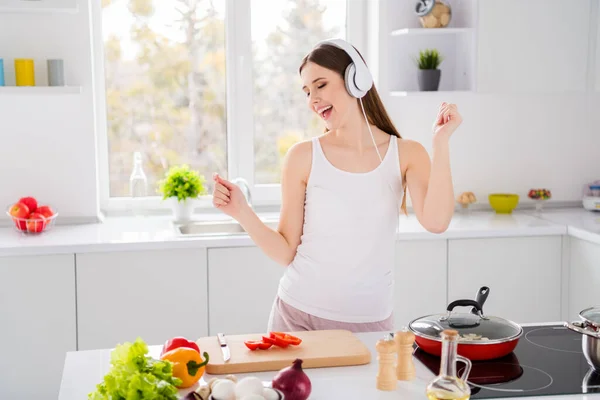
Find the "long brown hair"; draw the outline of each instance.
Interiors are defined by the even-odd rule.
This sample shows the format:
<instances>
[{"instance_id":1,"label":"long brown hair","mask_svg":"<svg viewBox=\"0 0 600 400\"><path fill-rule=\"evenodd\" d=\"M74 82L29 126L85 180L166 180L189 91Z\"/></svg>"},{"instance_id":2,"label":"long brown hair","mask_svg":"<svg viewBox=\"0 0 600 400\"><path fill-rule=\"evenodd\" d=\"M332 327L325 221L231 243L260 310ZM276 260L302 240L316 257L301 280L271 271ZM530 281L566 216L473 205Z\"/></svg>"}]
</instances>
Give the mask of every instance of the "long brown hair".
<instances>
[{"instance_id":1,"label":"long brown hair","mask_svg":"<svg viewBox=\"0 0 600 400\"><path fill-rule=\"evenodd\" d=\"M352 62L351 57L343 50L335 46L327 44L321 44L315 48L304 57L299 68L299 73L301 73L303 68L308 62L312 62L320 66L338 73L344 79L346 67ZM384 106L374 84L372 88L367 92L362 101L369 124L374 125L383 131L391 135L401 138L401 136L395 127ZM401 208L407 215L406 206L406 187L404 184L404 191ZM361 54L356 50L360 57L364 60Z\"/></svg>"}]
</instances>

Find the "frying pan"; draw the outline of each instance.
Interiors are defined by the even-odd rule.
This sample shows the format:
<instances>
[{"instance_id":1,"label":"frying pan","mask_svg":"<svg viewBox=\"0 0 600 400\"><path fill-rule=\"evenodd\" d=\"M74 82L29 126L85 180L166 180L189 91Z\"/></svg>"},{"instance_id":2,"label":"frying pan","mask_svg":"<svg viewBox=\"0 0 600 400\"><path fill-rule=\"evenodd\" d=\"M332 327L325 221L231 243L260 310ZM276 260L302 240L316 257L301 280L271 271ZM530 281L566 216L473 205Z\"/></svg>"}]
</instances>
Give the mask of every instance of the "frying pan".
<instances>
[{"instance_id":1,"label":"frying pan","mask_svg":"<svg viewBox=\"0 0 600 400\"><path fill-rule=\"evenodd\" d=\"M464 299L454 301L448 305L446 313L430 315L418 318L410 322L409 328L415 335L415 341L422 350L433 355L440 356L442 347L441 332L446 329L453 329L459 332L460 338L456 352L472 361L496 359L510 354L516 347L520 338L524 334L521 326L509 320L494 316L484 315L482 306L489 294L489 287L485 286L479 289L476 300ZM453 310L458 307L472 307L471 312L457 312Z\"/></svg>"}]
</instances>

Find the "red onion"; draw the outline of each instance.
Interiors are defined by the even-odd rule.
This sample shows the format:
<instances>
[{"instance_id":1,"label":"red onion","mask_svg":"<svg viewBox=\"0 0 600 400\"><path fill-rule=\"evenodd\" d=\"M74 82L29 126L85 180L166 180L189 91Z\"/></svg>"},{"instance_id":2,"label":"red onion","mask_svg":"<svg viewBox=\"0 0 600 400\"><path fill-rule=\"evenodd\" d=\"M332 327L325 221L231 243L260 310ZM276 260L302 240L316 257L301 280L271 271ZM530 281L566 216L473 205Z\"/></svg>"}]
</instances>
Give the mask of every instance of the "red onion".
<instances>
[{"instance_id":1,"label":"red onion","mask_svg":"<svg viewBox=\"0 0 600 400\"><path fill-rule=\"evenodd\" d=\"M272 382L272 387L281 391L284 395L286 400L307 400L310 394L312 387L309 377L306 375L301 366L303 361L300 359L296 359L291 366L285 367L277 373Z\"/></svg>"}]
</instances>

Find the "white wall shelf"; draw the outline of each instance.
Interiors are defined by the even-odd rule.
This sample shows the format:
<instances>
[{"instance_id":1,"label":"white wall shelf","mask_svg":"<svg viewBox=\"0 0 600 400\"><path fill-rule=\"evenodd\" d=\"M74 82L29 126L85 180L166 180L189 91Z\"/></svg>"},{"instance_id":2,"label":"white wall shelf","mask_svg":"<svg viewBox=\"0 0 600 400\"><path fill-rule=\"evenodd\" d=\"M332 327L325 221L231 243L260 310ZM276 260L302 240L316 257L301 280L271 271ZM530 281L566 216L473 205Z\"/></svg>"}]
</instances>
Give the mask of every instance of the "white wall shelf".
<instances>
[{"instance_id":1,"label":"white wall shelf","mask_svg":"<svg viewBox=\"0 0 600 400\"><path fill-rule=\"evenodd\" d=\"M452 92L471 92L476 90L477 30L477 15L478 5L477 0L448 0L452 13L452 17L447 27L439 28L423 28L418 16L414 13L414 1L410 0L383 1L379 10L380 20L379 53L385 55L381 61L379 72L382 78L382 90L392 97L421 96L436 95L431 92L421 92L419 86L417 59L421 50L430 49L438 50L443 59L440 66L441 76L438 90L443 93Z\"/></svg>"},{"instance_id":2,"label":"white wall shelf","mask_svg":"<svg viewBox=\"0 0 600 400\"><path fill-rule=\"evenodd\" d=\"M78 13L78 7L77 0L0 0L0 13Z\"/></svg>"},{"instance_id":3,"label":"white wall shelf","mask_svg":"<svg viewBox=\"0 0 600 400\"><path fill-rule=\"evenodd\" d=\"M452 35L462 33L470 33L474 30L471 28L404 28L402 29L398 29L391 32L391 36L401 36L424 35Z\"/></svg>"},{"instance_id":4,"label":"white wall shelf","mask_svg":"<svg viewBox=\"0 0 600 400\"><path fill-rule=\"evenodd\" d=\"M16 94L37 95L44 95L67 94L79 94L82 90L81 86L0 86L0 95Z\"/></svg>"}]
</instances>

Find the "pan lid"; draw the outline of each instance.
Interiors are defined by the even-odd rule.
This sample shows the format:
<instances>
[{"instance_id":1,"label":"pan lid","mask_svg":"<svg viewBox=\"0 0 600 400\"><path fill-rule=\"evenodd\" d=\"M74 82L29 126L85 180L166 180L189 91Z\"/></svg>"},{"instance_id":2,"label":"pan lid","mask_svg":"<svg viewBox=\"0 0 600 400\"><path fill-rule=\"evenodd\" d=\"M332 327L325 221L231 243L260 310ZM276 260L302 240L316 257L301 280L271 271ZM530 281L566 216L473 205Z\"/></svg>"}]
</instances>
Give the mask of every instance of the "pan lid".
<instances>
[{"instance_id":1,"label":"pan lid","mask_svg":"<svg viewBox=\"0 0 600 400\"><path fill-rule=\"evenodd\" d=\"M488 344L499 343L509 341L520 337L522 333L522 329L518 324L499 317L484 315L480 305L477 301L471 300L458 300L453 302L448 306L446 314L439 314L426 316L415 320L410 323L409 327L415 334L425 338L440 341L442 331L446 329L453 329L459 331L460 343L467 342L470 344ZM457 313L452 310L459 306L465 306L472 307L472 312Z\"/></svg>"},{"instance_id":2,"label":"pan lid","mask_svg":"<svg viewBox=\"0 0 600 400\"><path fill-rule=\"evenodd\" d=\"M589 324L590 324L597 328L600 328L600 307L592 307L585 309L580 312L580 316L583 320Z\"/></svg>"}]
</instances>

